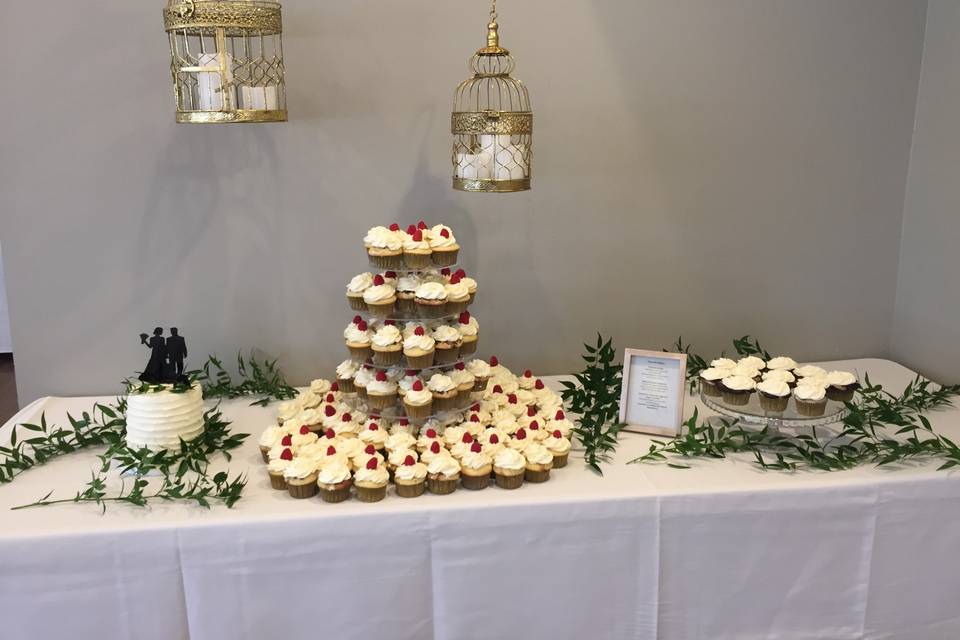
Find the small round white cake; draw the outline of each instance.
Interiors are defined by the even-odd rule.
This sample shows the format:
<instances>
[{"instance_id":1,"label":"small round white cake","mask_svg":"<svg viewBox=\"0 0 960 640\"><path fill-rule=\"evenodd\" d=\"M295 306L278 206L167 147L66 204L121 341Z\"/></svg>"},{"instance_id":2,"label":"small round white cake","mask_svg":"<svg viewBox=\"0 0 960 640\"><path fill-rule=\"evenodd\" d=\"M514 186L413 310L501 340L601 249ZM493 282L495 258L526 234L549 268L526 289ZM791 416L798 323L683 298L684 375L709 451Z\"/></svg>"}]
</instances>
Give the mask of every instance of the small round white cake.
<instances>
[{"instance_id":1,"label":"small round white cake","mask_svg":"<svg viewBox=\"0 0 960 640\"><path fill-rule=\"evenodd\" d=\"M163 390L132 391L127 395L126 442L132 449L146 447L152 450L179 449L179 440L189 441L199 436L204 430L202 389L199 383L195 383L190 390L180 393L170 392L171 385L163 385Z\"/></svg>"}]
</instances>

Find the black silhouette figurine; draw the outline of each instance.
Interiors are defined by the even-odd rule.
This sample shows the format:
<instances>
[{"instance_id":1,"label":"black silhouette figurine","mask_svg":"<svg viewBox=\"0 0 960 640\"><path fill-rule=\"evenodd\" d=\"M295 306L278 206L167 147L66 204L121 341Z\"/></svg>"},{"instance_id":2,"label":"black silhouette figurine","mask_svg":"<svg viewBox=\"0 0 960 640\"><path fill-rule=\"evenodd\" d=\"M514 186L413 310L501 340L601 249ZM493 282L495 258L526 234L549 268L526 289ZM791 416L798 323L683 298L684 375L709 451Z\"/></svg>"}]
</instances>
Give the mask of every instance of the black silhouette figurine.
<instances>
[{"instance_id":1,"label":"black silhouette figurine","mask_svg":"<svg viewBox=\"0 0 960 640\"><path fill-rule=\"evenodd\" d=\"M178 378L183 375L184 365L184 360L187 356L187 348L184 338L178 334L178 330L175 326L170 329L171 336L166 341L166 345L169 362L175 370L174 375Z\"/></svg>"},{"instance_id":2,"label":"black silhouette figurine","mask_svg":"<svg viewBox=\"0 0 960 640\"><path fill-rule=\"evenodd\" d=\"M148 347L151 351L149 360L144 370L139 377L141 381L151 384L168 384L186 381L183 373L183 363L188 354L185 341L176 328L171 329L171 337L164 339L163 334L163 328L157 326L149 340L147 334L140 334L141 343Z\"/></svg>"}]
</instances>

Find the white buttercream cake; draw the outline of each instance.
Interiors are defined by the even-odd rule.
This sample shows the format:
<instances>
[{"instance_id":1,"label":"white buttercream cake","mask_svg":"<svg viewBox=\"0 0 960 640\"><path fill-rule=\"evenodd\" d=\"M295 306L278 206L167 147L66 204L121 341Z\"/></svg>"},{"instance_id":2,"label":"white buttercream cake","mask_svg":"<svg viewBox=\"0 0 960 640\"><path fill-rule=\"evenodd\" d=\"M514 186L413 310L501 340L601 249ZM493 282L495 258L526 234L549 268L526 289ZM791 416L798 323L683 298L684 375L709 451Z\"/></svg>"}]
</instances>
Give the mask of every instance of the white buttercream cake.
<instances>
[{"instance_id":1,"label":"white buttercream cake","mask_svg":"<svg viewBox=\"0 0 960 640\"><path fill-rule=\"evenodd\" d=\"M189 441L199 436L204 430L202 389L199 383L195 383L190 390L175 393L171 391L172 385L162 385L162 389L153 387L145 391L132 390L127 397L126 432L126 442L132 448L146 447L152 450L171 449L178 449L180 440Z\"/></svg>"}]
</instances>

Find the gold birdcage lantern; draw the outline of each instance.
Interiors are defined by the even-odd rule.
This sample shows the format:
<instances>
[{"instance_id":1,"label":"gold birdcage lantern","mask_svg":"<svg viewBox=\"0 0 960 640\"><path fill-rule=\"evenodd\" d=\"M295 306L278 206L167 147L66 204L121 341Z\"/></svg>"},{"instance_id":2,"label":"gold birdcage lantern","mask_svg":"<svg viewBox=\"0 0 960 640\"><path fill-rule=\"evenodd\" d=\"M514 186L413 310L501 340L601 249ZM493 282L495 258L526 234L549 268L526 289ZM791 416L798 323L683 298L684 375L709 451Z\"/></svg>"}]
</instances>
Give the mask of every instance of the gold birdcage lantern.
<instances>
[{"instance_id":1,"label":"gold birdcage lantern","mask_svg":"<svg viewBox=\"0 0 960 640\"><path fill-rule=\"evenodd\" d=\"M474 75L461 83L455 91L451 126L454 139L452 158L454 172L453 187L458 190L478 192L514 192L530 189L531 175L533 115L527 88L521 81L511 76L515 63L508 50L499 45L496 0L492 0L486 46L478 50L469 62Z\"/></svg>"},{"instance_id":2,"label":"gold birdcage lantern","mask_svg":"<svg viewBox=\"0 0 960 640\"><path fill-rule=\"evenodd\" d=\"M287 120L282 43L281 7L279 2L267 0L169 0L163 11L165 29L169 37L177 123L281 122Z\"/></svg>"}]
</instances>

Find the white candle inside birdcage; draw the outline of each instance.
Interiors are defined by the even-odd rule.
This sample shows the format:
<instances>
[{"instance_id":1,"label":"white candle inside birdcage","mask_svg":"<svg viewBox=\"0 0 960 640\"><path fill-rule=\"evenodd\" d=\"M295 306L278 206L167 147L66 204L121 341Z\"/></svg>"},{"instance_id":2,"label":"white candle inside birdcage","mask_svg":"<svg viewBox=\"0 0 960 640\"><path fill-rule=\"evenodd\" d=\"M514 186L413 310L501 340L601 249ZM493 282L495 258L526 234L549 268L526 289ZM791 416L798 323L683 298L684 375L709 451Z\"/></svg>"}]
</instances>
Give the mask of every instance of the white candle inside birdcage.
<instances>
[{"instance_id":1,"label":"white candle inside birdcage","mask_svg":"<svg viewBox=\"0 0 960 640\"><path fill-rule=\"evenodd\" d=\"M246 86L241 87L241 92L242 106L244 109L257 110L276 110L278 107L277 89L276 85L267 85L250 87Z\"/></svg>"},{"instance_id":2,"label":"white candle inside birdcage","mask_svg":"<svg viewBox=\"0 0 960 640\"><path fill-rule=\"evenodd\" d=\"M232 61L232 55L226 51L221 53L203 53L198 55L198 66L210 70L197 72L198 109L204 111L218 111L224 109L224 96L233 80ZM225 56L226 78L221 80L221 56Z\"/></svg>"},{"instance_id":3,"label":"white candle inside birdcage","mask_svg":"<svg viewBox=\"0 0 960 640\"><path fill-rule=\"evenodd\" d=\"M477 154L459 153L457 155L456 177L469 180L488 180L492 178L493 173L492 169L493 157L489 152L483 151Z\"/></svg>"}]
</instances>

